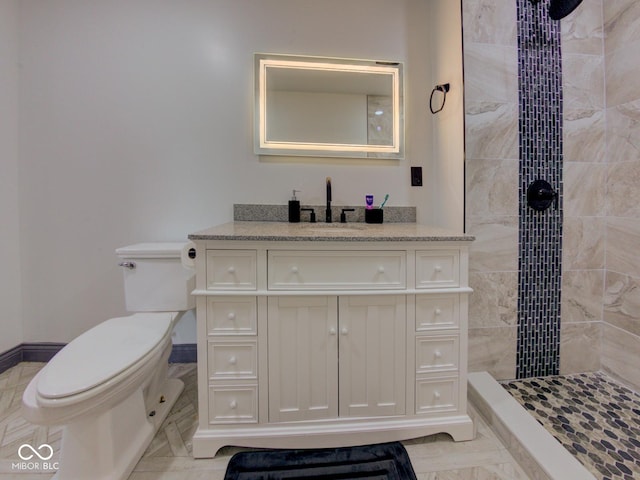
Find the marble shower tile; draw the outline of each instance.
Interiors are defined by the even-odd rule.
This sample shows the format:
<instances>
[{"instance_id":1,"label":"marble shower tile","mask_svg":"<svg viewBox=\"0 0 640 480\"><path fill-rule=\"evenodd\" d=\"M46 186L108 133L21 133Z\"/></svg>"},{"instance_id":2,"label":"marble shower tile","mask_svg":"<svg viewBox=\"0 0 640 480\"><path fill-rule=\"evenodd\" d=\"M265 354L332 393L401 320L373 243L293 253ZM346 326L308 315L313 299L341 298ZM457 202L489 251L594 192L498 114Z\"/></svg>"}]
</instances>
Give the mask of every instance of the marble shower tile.
<instances>
[{"instance_id":1,"label":"marble shower tile","mask_svg":"<svg viewBox=\"0 0 640 480\"><path fill-rule=\"evenodd\" d=\"M600 216L604 215L605 209L605 203L607 164L576 162L566 162L564 165L563 209L565 217L592 216Z\"/></svg>"},{"instance_id":2,"label":"marble shower tile","mask_svg":"<svg viewBox=\"0 0 640 480\"><path fill-rule=\"evenodd\" d=\"M518 103L480 102L474 101L466 95L465 118L466 154L468 158L483 159L519 159Z\"/></svg>"},{"instance_id":3,"label":"marble shower tile","mask_svg":"<svg viewBox=\"0 0 640 480\"><path fill-rule=\"evenodd\" d=\"M561 326L560 339L560 373L564 375L578 373L598 371L600 367L602 335L602 322L594 322L566 323L563 317Z\"/></svg>"},{"instance_id":4,"label":"marble shower tile","mask_svg":"<svg viewBox=\"0 0 640 480\"><path fill-rule=\"evenodd\" d=\"M464 52L465 87L465 98L473 102L492 102L505 103L518 101L518 58L516 46L505 46L470 43L465 45Z\"/></svg>"},{"instance_id":5,"label":"marble shower tile","mask_svg":"<svg viewBox=\"0 0 640 480\"><path fill-rule=\"evenodd\" d=\"M469 280L470 286L474 291L469 300L469 328L492 327L517 326L518 286L518 271L513 272L493 272L471 273Z\"/></svg>"},{"instance_id":6,"label":"marble shower tile","mask_svg":"<svg viewBox=\"0 0 640 480\"><path fill-rule=\"evenodd\" d=\"M604 290L604 270L591 270L571 271L563 270L562 277L561 314L562 323L588 322L601 321L603 316L602 309Z\"/></svg>"},{"instance_id":7,"label":"marble shower tile","mask_svg":"<svg viewBox=\"0 0 640 480\"><path fill-rule=\"evenodd\" d=\"M636 277L632 277L614 272L606 272L604 302L604 321L619 328L639 337L640 337L640 278Z\"/></svg>"},{"instance_id":8,"label":"marble shower tile","mask_svg":"<svg viewBox=\"0 0 640 480\"><path fill-rule=\"evenodd\" d=\"M607 109L606 114L607 129L606 127L607 159L608 163L631 161L640 159L640 100L636 100Z\"/></svg>"},{"instance_id":9,"label":"marble shower tile","mask_svg":"<svg viewBox=\"0 0 640 480\"><path fill-rule=\"evenodd\" d=\"M566 162L605 162L607 158L605 141L606 137L605 110L565 110L563 116L563 160Z\"/></svg>"},{"instance_id":10,"label":"marble shower tile","mask_svg":"<svg viewBox=\"0 0 640 480\"><path fill-rule=\"evenodd\" d=\"M604 323L603 328L602 359L602 365L605 370L611 372L616 376L622 379L637 391L640 391L640 370L637 365L640 365L640 337L630 334L626 331L611 325Z\"/></svg>"},{"instance_id":11,"label":"marble shower tile","mask_svg":"<svg viewBox=\"0 0 640 480\"><path fill-rule=\"evenodd\" d=\"M634 101L640 99L640 84L637 80L640 76L640 62L638 62L638 51L640 48L640 40L626 45L625 48L617 50L605 56L606 68L606 90L607 106L612 107Z\"/></svg>"},{"instance_id":12,"label":"marble shower tile","mask_svg":"<svg viewBox=\"0 0 640 480\"><path fill-rule=\"evenodd\" d=\"M469 349L468 372L474 372L488 371L496 380L511 379L515 378L517 333L517 327L499 327L495 328L473 328L469 329Z\"/></svg>"},{"instance_id":13,"label":"marble shower tile","mask_svg":"<svg viewBox=\"0 0 640 480\"><path fill-rule=\"evenodd\" d=\"M563 56L562 60L563 76L563 100L564 108L568 110L601 110L605 108L604 69L604 61L602 55L568 54Z\"/></svg>"},{"instance_id":14,"label":"marble shower tile","mask_svg":"<svg viewBox=\"0 0 640 480\"><path fill-rule=\"evenodd\" d=\"M562 49L563 53L577 53L597 55L602 55L604 38L602 5L604 0L584 0L580 6L578 12L563 19L561 26L562 30Z\"/></svg>"},{"instance_id":15,"label":"marble shower tile","mask_svg":"<svg viewBox=\"0 0 640 480\"><path fill-rule=\"evenodd\" d=\"M463 11L463 27L465 45L471 42L478 43L511 46L517 46L516 2L512 0L465 0Z\"/></svg>"},{"instance_id":16,"label":"marble shower tile","mask_svg":"<svg viewBox=\"0 0 640 480\"><path fill-rule=\"evenodd\" d=\"M593 217L568 217L563 219L562 265L565 270L596 270L604 268L605 226L605 222L603 218Z\"/></svg>"},{"instance_id":17,"label":"marble shower tile","mask_svg":"<svg viewBox=\"0 0 640 480\"><path fill-rule=\"evenodd\" d=\"M607 247L606 248L607 270L634 276L638 275L640 271L640 256L638 253L638 245L640 245L640 218L629 218L611 217L606 220Z\"/></svg>"},{"instance_id":18,"label":"marble shower tile","mask_svg":"<svg viewBox=\"0 0 640 480\"><path fill-rule=\"evenodd\" d=\"M603 1L604 13L605 49L607 53L620 49L628 48L629 43L640 40L640 3L636 0L607 0Z\"/></svg>"},{"instance_id":19,"label":"marble shower tile","mask_svg":"<svg viewBox=\"0 0 640 480\"><path fill-rule=\"evenodd\" d=\"M469 256L470 272L505 271L518 271L518 216L496 216L494 217L472 217L467 220L467 231L476 238L471 247Z\"/></svg>"},{"instance_id":20,"label":"marble shower tile","mask_svg":"<svg viewBox=\"0 0 640 480\"><path fill-rule=\"evenodd\" d=\"M468 216L497 215L518 215L519 160L485 160L467 159L466 166L466 207Z\"/></svg>"},{"instance_id":21,"label":"marble shower tile","mask_svg":"<svg viewBox=\"0 0 640 480\"><path fill-rule=\"evenodd\" d=\"M630 162L619 162L608 165L607 194L607 206L606 211L607 215L611 216L640 218L640 159Z\"/></svg>"}]
</instances>

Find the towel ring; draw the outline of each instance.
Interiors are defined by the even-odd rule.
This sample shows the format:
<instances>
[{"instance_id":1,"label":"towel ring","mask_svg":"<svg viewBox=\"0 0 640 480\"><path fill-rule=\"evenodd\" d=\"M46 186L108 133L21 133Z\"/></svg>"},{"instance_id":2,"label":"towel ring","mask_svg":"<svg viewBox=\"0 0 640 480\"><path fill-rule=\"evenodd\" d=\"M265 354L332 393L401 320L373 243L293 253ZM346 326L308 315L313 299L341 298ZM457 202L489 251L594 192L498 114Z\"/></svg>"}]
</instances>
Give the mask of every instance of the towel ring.
<instances>
[{"instance_id":1,"label":"towel ring","mask_svg":"<svg viewBox=\"0 0 640 480\"><path fill-rule=\"evenodd\" d=\"M436 85L433 89L431 93L429 102L430 104L430 110L433 115L439 112L444 108L446 101L446 95L448 91L449 93L450 87L450 83L445 83L447 84ZM443 97L442 103L440 107L435 110L433 106L433 101L434 95L436 91L442 92L444 96Z\"/></svg>"}]
</instances>

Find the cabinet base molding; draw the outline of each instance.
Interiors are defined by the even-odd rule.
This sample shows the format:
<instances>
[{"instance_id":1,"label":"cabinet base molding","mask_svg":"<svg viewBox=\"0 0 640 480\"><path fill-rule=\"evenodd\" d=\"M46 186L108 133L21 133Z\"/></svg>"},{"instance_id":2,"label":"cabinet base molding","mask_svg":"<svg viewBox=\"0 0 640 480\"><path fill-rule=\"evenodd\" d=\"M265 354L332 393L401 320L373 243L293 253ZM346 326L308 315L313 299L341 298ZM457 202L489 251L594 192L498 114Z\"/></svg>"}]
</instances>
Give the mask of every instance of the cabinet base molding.
<instances>
[{"instance_id":1,"label":"cabinet base molding","mask_svg":"<svg viewBox=\"0 0 640 480\"><path fill-rule=\"evenodd\" d=\"M237 426L206 429L198 428L193 438L193 458L212 458L221 447L228 446L235 446L255 448L326 448L345 447L405 440L441 433L447 433L456 441L471 441L475 436L474 424L469 416L465 414L438 418L419 417L390 419L375 419L369 420L353 419L325 424L269 424L252 427L241 428Z\"/></svg>"}]
</instances>

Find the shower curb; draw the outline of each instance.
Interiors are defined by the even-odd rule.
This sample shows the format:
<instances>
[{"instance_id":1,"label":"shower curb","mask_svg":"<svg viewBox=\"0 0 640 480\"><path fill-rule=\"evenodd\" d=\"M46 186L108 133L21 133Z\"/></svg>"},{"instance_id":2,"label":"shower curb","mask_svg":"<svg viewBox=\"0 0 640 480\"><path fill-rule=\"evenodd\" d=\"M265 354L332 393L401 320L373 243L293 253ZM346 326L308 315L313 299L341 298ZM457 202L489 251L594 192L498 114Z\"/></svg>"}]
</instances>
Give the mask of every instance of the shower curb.
<instances>
[{"instance_id":1,"label":"shower curb","mask_svg":"<svg viewBox=\"0 0 640 480\"><path fill-rule=\"evenodd\" d=\"M533 480L597 480L594 476L574 457L536 420L487 372L477 372L468 374L468 398L478 412L507 448L510 453L529 477Z\"/></svg>"}]
</instances>

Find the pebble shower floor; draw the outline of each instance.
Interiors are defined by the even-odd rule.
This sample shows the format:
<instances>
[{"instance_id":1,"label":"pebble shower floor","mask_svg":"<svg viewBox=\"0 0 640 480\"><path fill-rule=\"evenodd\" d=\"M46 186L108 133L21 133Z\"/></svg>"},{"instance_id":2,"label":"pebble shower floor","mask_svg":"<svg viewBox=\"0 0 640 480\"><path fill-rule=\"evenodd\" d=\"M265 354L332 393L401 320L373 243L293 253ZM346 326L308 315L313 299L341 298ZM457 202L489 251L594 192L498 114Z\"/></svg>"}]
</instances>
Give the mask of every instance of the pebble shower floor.
<instances>
[{"instance_id":1,"label":"pebble shower floor","mask_svg":"<svg viewBox=\"0 0 640 480\"><path fill-rule=\"evenodd\" d=\"M564 376L551 376L504 382L503 387L531 413L542 425L598 479L607 480L640 480L640 395L618 383L603 373L589 373Z\"/></svg>"}]
</instances>

